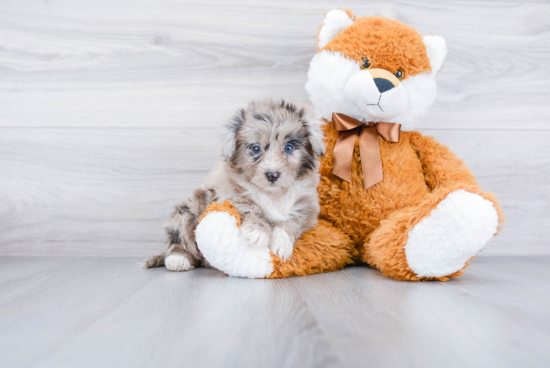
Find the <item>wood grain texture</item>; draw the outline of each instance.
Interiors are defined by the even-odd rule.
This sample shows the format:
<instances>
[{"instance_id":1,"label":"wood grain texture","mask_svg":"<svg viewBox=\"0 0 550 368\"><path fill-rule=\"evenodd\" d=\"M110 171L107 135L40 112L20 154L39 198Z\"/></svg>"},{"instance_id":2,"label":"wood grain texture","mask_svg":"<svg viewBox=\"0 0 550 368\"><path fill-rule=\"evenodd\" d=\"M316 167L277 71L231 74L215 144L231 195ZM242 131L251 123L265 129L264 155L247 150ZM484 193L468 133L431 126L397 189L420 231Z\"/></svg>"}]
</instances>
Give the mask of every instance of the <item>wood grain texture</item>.
<instances>
[{"instance_id":1,"label":"wood grain texture","mask_svg":"<svg viewBox=\"0 0 550 368\"><path fill-rule=\"evenodd\" d=\"M254 97L285 97L305 104L307 97L303 88L309 61L315 53L315 36L324 12L338 6L328 1L279 1L275 3L252 1L105 1L56 1L29 3L13 0L0 3L0 102L0 126L21 127L217 127L229 113ZM368 1L350 0L345 4L358 15L382 14L405 22L425 33L441 34L448 41L449 55L439 76L439 97L429 116L421 122L420 128L445 129L549 129L550 111L546 106L550 93L550 76L545 67L550 64L549 31L550 4L518 1L503 2L489 1Z\"/></svg>"},{"instance_id":2,"label":"wood grain texture","mask_svg":"<svg viewBox=\"0 0 550 368\"><path fill-rule=\"evenodd\" d=\"M3 179L0 183L0 232L2 240L0 254L38 254L139 255L159 251L164 240L162 226L176 204L186 198L202 181L220 157L220 153L216 150L218 134L212 129L201 130L151 129L4 129L0 142L0 175Z\"/></svg>"},{"instance_id":3,"label":"wood grain texture","mask_svg":"<svg viewBox=\"0 0 550 368\"><path fill-rule=\"evenodd\" d=\"M174 205L191 193L218 159L218 129L233 111L253 98L282 97L301 103L308 103L304 88L308 64L315 51L315 34L324 12L340 5L325 1L234 2L224 1L72 1L24 2L7 0L0 2L0 240L0 255L55 255L144 256L163 248L162 225ZM450 51L439 77L439 98L430 113L418 128L447 144L470 165L484 189L496 192L504 207L508 220L501 234L491 242L481 255L550 255L549 205L548 200L550 177L549 125L550 75L545 69L550 60L549 29L550 3L543 1L412 1L392 2L351 0L344 4L358 15L380 14L402 20L423 32L444 35Z\"/></svg>"},{"instance_id":4,"label":"wood grain texture","mask_svg":"<svg viewBox=\"0 0 550 368\"><path fill-rule=\"evenodd\" d=\"M164 236L161 227L176 204L189 196L219 159L217 130L213 128L197 129L3 129L0 140L0 255L98 255L102 256L149 255L163 249ZM548 131L477 131L475 135L468 131L426 130L424 134L433 135L463 158L477 176L483 189L497 193L507 215L507 221L501 234L492 240L480 255L550 255L550 227L543 225L549 217L548 198L550 191L550 151Z\"/></svg>"},{"instance_id":5,"label":"wood grain texture","mask_svg":"<svg viewBox=\"0 0 550 368\"><path fill-rule=\"evenodd\" d=\"M135 267L133 258L114 258L2 257L0 264L0 365L7 367L106 367L194 366L207 367L443 367L544 367L550 364L550 288L549 257L488 257L477 259L463 277L448 282L405 283L382 277L378 271L365 267L355 267L327 274L276 280L251 280L226 277L219 271L205 268L182 273L172 273L162 269L143 270Z\"/></svg>"}]
</instances>

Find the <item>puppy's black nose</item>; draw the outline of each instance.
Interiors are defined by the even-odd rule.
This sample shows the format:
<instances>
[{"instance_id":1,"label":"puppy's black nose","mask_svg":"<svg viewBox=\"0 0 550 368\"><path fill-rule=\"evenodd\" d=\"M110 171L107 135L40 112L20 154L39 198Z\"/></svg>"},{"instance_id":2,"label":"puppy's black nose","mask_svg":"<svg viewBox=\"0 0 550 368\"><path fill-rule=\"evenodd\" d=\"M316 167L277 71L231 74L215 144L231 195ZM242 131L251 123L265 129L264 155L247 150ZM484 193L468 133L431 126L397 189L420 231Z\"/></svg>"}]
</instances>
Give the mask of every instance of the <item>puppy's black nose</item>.
<instances>
[{"instance_id":1,"label":"puppy's black nose","mask_svg":"<svg viewBox=\"0 0 550 368\"><path fill-rule=\"evenodd\" d=\"M389 80L382 78L374 78L375 85L376 85L380 93L383 93L394 88L394 86Z\"/></svg>"},{"instance_id":2,"label":"puppy's black nose","mask_svg":"<svg viewBox=\"0 0 550 368\"><path fill-rule=\"evenodd\" d=\"M273 183L279 179L280 173L275 171L276 172L266 172L266 174L265 174L269 182Z\"/></svg>"}]
</instances>

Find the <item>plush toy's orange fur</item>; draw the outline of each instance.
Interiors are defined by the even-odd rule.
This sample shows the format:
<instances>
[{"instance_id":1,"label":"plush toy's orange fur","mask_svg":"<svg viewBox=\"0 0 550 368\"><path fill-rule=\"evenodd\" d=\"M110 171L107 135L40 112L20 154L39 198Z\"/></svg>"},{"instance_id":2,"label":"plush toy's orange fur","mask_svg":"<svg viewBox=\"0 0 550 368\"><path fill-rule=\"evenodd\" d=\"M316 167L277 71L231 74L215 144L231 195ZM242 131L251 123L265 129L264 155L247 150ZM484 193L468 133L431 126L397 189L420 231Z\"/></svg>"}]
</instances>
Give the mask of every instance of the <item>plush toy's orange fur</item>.
<instances>
[{"instance_id":1,"label":"plush toy's orange fur","mask_svg":"<svg viewBox=\"0 0 550 368\"><path fill-rule=\"evenodd\" d=\"M294 276L302 276L311 274L327 272L344 268L347 264L352 264L357 257L357 251L348 237L341 231L333 227L327 221L320 221L314 228L304 234L295 244L292 258L283 263L277 256L272 255L274 267L274 272L267 278L276 278Z\"/></svg>"},{"instance_id":2,"label":"plush toy's orange fur","mask_svg":"<svg viewBox=\"0 0 550 368\"><path fill-rule=\"evenodd\" d=\"M272 255L274 271L270 278L310 274L337 270L355 262L364 262L379 270L385 275L400 280L422 281L427 280L445 281L462 274L462 270L443 277L417 277L407 264L404 247L407 242L409 232L423 219L450 193L459 189L479 195L493 203L499 215L499 222L503 221L502 210L492 194L483 192L470 171L448 148L417 132L402 132L398 143L387 142L379 136L379 141L383 170L383 181L365 190L363 180L359 147L356 138L349 183L332 174L333 150L339 133L331 128L331 122L327 121L324 127L327 152L321 159L321 181L318 187L321 206L320 221L316 227L306 233L297 242L291 259L285 262ZM357 19L347 10L348 15L356 21L326 45L323 49L338 52L359 62L367 55L373 66L395 72L400 67L407 77L430 71L430 64L422 38L415 29L399 22L381 17L365 17ZM225 206L235 217L234 209Z\"/></svg>"},{"instance_id":3,"label":"plush toy's orange fur","mask_svg":"<svg viewBox=\"0 0 550 368\"><path fill-rule=\"evenodd\" d=\"M422 38L416 29L397 21L382 17L364 17L357 19L348 11L351 18L355 20L354 24L343 31L334 39L327 44L322 50L329 50L340 53L349 58L357 61L361 66L363 57L368 58L373 67L387 70L394 73L400 68L404 73L404 79L417 74L431 71L430 64ZM380 48L381 43L384 47Z\"/></svg>"},{"instance_id":4,"label":"plush toy's orange fur","mask_svg":"<svg viewBox=\"0 0 550 368\"><path fill-rule=\"evenodd\" d=\"M352 179L350 183L344 181L332 174L332 154L338 133L327 124L325 128L327 153L322 159L321 173L322 177L319 190L322 207L321 218L330 222L350 236L357 249L361 260L382 271L385 275L402 280L421 280L408 268L403 248L407 241L409 231L424 218L450 193L458 189L478 194L494 203L501 221L503 220L502 210L492 194L483 192L479 187L472 173L447 147L440 144L430 137L425 137L417 132L402 132L399 143L389 143L379 137L384 177L383 181L367 190L363 189L363 182L358 145L356 141L352 165ZM449 277L435 278L444 282ZM448 277L460 276L461 271Z\"/></svg>"}]
</instances>

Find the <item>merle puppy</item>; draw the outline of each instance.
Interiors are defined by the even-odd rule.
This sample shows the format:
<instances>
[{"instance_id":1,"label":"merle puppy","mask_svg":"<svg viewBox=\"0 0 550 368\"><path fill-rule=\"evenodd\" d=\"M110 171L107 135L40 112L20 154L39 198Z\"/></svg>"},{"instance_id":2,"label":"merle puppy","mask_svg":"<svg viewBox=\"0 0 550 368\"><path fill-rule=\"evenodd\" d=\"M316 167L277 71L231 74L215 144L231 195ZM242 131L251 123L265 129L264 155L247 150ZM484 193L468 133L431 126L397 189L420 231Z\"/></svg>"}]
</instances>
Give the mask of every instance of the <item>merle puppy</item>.
<instances>
[{"instance_id":1,"label":"merle puppy","mask_svg":"<svg viewBox=\"0 0 550 368\"><path fill-rule=\"evenodd\" d=\"M264 100L251 102L247 107L238 111L227 124L222 149L223 160L215 167L206 180L194 193L193 197L178 205L165 226L168 237L168 247L165 253L148 258L143 265L148 268L165 265L171 271L185 271L201 265L209 266L197 247L194 233L200 216L210 203L230 200L242 216L241 233L249 243L269 247L274 254L286 261L292 254L295 240L316 224L320 208L318 198L317 187L319 180L318 159L325 151L321 124L308 109L283 101Z\"/></svg>"}]
</instances>

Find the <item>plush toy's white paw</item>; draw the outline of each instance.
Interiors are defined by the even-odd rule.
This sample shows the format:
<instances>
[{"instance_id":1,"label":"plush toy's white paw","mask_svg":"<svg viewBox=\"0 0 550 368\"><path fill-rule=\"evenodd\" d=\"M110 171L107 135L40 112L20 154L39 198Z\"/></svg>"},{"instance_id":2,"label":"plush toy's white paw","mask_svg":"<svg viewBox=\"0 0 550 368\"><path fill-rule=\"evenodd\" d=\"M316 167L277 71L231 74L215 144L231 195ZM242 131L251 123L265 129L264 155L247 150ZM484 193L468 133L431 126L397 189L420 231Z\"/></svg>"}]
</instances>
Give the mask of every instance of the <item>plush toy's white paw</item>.
<instances>
[{"instance_id":1,"label":"plush toy's white paw","mask_svg":"<svg viewBox=\"0 0 550 368\"><path fill-rule=\"evenodd\" d=\"M167 256L164 261L165 265L166 268L171 271L186 271L191 269L194 268L193 266L186 256L179 254L172 254L168 256Z\"/></svg>"},{"instance_id":2,"label":"plush toy's white paw","mask_svg":"<svg viewBox=\"0 0 550 368\"><path fill-rule=\"evenodd\" d=\"M273 273L273 266L269 247L265 246L250 245L242 235L234 217L225 212L210 212L198 225L196 231L196 237L197 245L204 257L214 268L218 269L231 276L239 277L258 278L263 278Z\"/></svg>"},{"instance_id":3,"label":"plush toy's white paw","mask_svg":"<svg viewBox=\"0 0 550 368\"><path fill-rule=\"evenodd\" d=\"M241 234L247 241L250 245L260 247L258 248L268 247L270 240L270 233L266 232L261 229L255 224L248 222L244 220L241 226Z\"/></svg>"},{"instance_id":4,"label":"plush toy's white paw","mask_svg":"<svg viewBox=\"0 0 550 368\"><path fill-rule=\"evenodd\" d=\"M418 277L437 277L449 275L463 268L467 261L485 246L485 245L497 231L498 223L498 214L492 203L478 195L462 190L458 190L449 194L431 213L429 217L425 218L410 231L408 241L405 247L405 251L408 264Z\"/></svg>"},{"instance_id":5,"label":"plush toy's white paw","mask_svg":"<svg viewBox=\"0 0 550 368\"><path fill-rule=\"evenodd\" d=\"M283 229L279 227L275 227L272 234L271 251L282 260L284 261L288 259L292 256L293 251L294 243L288 233Z\"/></svg>"}]
</instances>

